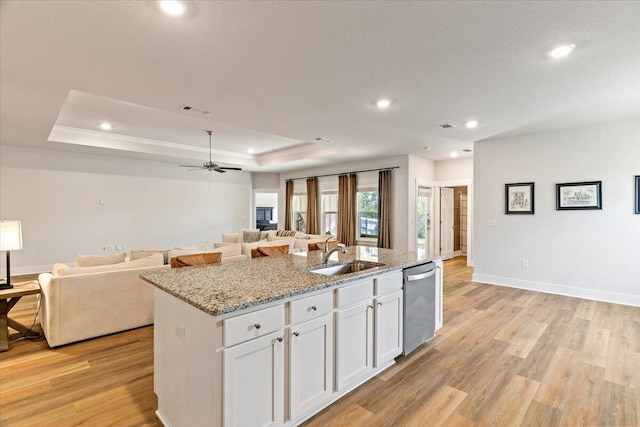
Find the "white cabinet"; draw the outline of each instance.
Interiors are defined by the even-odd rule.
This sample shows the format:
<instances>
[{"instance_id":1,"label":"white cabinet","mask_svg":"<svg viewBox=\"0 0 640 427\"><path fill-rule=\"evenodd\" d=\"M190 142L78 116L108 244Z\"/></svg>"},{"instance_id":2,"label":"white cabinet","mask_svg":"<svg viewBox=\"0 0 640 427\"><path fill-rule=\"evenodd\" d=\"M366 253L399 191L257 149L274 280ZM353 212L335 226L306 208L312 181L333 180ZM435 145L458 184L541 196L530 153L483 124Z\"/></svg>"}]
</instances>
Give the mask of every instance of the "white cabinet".
<instances>
[{"instance_id":1,"label":"white cabinet","mask_svg":"<svg viewBox=\"0 0 640 427\"><path fill-rule=\"evenodd\" d=\"M340 391L368 376L377 368L384 367L392 362L394 358L402 353L403 325L403 307L402 272L397 272L336 290L337 305L342 309L336 311L336 389ZM344 307L348 303L352 305Z\"/></svg>"},{"instance_id":2,"label":"white cabinet","mask_svg":"<svg viewBox=\"0 0 640 427\"><path fill-rule=\"evenodd\" d=\"M344 309L336 311L336 331L337 335L336 346L336 371L337 391L341 390L369 375L373 369L373 300L366 300Z\"/></svg>"},{"instance_id":3,"label":"white cabinet","mask_svg":"<svg viewBox=\"0 0 640 427\"><path fill-rule=\"evenodd\" d=\"M224 374L223 383L224 425L241 427L248 426L274 426L283 424L284 384L284 341L281 332L276 332L224 350Z\"/></svg>"},{"instance_id":4,"label":"white cabinet","mask_svg":"<svg viewBox=\"0 0 640 427\"><path fill-rule=\"evenodd\" d=\"M402 291L397 291L390 294L378 297L374 300L375 336L375 366L378 367L385 365L402 353L403 323L403 295Z\"/></svg>"},{"instance_id":5,"label":"white cabinet","mask_svg":"<svg viewBox=\"0 0 640 427\"><path fill-rule=\"evenodd\" d=\"M292 420L317 407L330 398L333 392L333 323L331 314L327 314L321 317L290 327L289 344L289 396L290 418ZM327 297L321 297L322 302Z\"/></svg>"}]
</instances>

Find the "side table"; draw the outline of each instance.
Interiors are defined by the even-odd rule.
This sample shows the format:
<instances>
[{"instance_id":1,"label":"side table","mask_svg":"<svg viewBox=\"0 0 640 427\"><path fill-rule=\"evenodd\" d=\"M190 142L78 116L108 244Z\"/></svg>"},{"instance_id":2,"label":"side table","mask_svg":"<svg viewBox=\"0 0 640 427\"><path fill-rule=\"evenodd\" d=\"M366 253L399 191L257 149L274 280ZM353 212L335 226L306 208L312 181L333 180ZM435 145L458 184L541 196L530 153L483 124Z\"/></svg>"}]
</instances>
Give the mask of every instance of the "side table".
<instances>
[{"instance_id":1,"label":"side table","mask_svg":"<svg viewBox=\"0 0 640 427\"><path fill-rule=\"evenodd\" d=\"M29 333L29 328L8 317L8 313L23 296L41 293L39 283L29 282L22 284L15 284L13 288L0 290L0 352L7 351L8 349L8 328L10 327L24 334Z\"/></svg>"}]
</instances>

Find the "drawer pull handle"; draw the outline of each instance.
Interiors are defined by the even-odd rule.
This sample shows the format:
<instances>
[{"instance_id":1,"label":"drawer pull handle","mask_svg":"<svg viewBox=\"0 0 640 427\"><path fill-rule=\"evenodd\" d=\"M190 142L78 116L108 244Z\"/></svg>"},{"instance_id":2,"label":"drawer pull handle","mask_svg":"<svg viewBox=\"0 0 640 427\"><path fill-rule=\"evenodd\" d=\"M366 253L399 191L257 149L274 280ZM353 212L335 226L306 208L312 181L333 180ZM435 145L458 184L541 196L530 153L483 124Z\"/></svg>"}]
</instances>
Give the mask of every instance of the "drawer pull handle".
<instances>
[{"instance_id":1,"label":"drawer pull handle","mask_svg":"<svg viewBox=\"0 0 640 427\"><path fill-rule=\"evenodd\" d=\"M258 323L254 324L254 326L256 329L260 329L261 327L262 326Z\"/></svg>"},{"instance_id":2,"label":"drawer pull handle","mask_svg":"<svg viewBox=\"0 0 640 427\"><path fill-rule=\"evenodd\" d=\"M381 302L376 303L380 306L384 304Z\"/></svg>"},{"instance_id":3,"label":"drawer pull handle","mask_svg":"<svg viewBox=\"0 0 640 427\"><path fill-rule=\"evenodd\" d=\"M368 305L367 308L368 309L372 309L375 308L371 305Z\"/></svg>"},{"instance_id":4,"label":"drawer pull handle","mask_svg":"<svg viewBox=\"0 0 640 427\"><path fill-rule=\"evenodd\" d=\"M317 308L315 305L310 307L312 309L310 310L316 311L317 309Z\"/></svg>"},{"instance_id":5,"label":"drawer pull handle","mask_svg":"<svg viewBox=\"0 0 640 427\"><path fill-rule=\"evenodd\" d=\"M299 332L293 332L293 335L297 337L298 335L299 337Z\"/></svg>"},{"instance_id":6,"label":"drawer pull handle","mask_svg":"<svg viewBox=\"0 0 640 427\"><path fill-rule=\"evenodd\" d=\"M278 342L282 342L283 341L283 337L278 337L276 338Z\"/></svg>"}]
</instances>

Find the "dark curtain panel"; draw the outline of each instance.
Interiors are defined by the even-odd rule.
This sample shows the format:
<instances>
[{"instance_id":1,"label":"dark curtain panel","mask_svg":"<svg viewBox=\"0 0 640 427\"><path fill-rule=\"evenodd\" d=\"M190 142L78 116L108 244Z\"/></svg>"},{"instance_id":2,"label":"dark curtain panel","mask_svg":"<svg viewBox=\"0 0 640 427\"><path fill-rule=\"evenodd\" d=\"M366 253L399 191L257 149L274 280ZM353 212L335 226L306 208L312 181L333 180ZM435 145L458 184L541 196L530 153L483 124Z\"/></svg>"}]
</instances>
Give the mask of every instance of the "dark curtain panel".
<instances>
[{"instance_id":1,"label":"dark curtain panel","mask_svg":"<svg viewBox=\"0 0 640 427\"><path fill-rule=\"evenodd\" d=\"M318 224L318 178L308 178L306 182L307 186L307 234L319 234L318 229L319 229Z\"/></svg>"},{"instance_id":2,"label":"dark curtain panel","mask_svg":"<svg viewBox=\"0 0 640 427\"><path fill-rule=\"evenodd\" d=\"M381 248L391 248L391 233L390 228L392 207L391 209L392 170L383 170L379 172L378 190L379 194L379 205L378 209L379 221L379 230L377 246Z\"/></svg>"},{"instance_id":3,"label":"dark curtain panel","mask_svg":"<svg viewBox=\"0 0 640 427\"><path fill-rule=\"evenodd\" d=\"M357 187L356 174L352 173L351 175L339 175L338 198L338 240L348 246L352 246L356 244L356 200L357 194L356 189Z\"/></svg>"},{"instance_id":4,"label":"dark curtain panel","mask_svg":"<svg viewBox=\"0 0 640 427\"><path fill-rule=\"evenodd\" d=\"M292 221L292 210L293 186L293 181L291 180L286 181L285 194L285 217L284 230L292 230L291 219Z\"/></svg>"}]
</instances>

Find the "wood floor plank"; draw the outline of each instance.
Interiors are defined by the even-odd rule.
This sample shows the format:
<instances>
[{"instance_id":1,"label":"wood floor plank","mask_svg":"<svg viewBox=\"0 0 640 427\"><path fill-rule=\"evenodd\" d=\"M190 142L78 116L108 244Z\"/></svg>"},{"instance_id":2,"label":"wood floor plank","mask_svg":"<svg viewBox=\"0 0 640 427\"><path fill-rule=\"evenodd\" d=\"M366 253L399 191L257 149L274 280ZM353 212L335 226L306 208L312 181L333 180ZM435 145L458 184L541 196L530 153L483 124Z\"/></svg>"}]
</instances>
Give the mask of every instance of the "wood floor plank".
<instances>
[{"instance_id":1,"label":"wood floor plank","mask_svg":"<svg viewBox=\"0 0 640 427\"><path fill-rule=\"evenodd\" d=\"M449 386L444 385L437 389L431 398L415 410L413 414L404 421L403 425L410 427L421 427L427 425L435 427L442 426L448 426L447 421L454 412L458 405L466 398L467 394Z\"/></svg>"},{"instance_id":2,"label":"wood floor plank","mask_svg":"<svg viewBox=\"0 0 640 427\"><path fill-rule=\"evenodd\" d=\"M640 419L636 419L636 407L634 389L617 384L605 381L603 385L599 401L599 418L598 425L606 426L639 425Z\"/></svg>"},{"instance_id":3,"label":"wood floor plank","mask_svg":"<svg viewBox=\"0 0 640 427\"><path fill-rule=\"evenodd\" d=\"M487 411L483 411L477 421L479 425L503 426L515 426L520 425L524 418L539 386L539 382L522 377L518 375L514 375L498 398L494 405L495 410Z\"/></svg>"}]
</instances>

